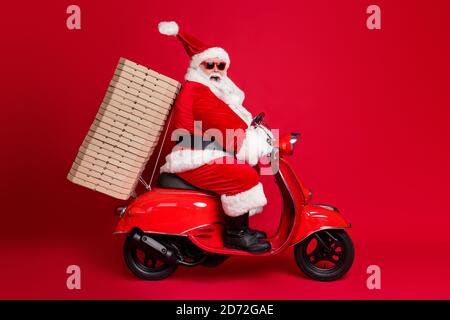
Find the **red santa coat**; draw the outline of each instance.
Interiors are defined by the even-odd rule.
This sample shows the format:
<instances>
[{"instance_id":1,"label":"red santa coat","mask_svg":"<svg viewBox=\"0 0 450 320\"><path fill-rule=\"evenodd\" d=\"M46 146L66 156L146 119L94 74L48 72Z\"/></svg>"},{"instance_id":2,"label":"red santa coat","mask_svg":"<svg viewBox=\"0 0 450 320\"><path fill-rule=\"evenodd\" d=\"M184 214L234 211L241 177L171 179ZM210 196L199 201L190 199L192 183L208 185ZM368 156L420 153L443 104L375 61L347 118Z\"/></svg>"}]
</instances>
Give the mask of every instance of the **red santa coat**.
<instances>
[{"instance_id":1,"label":"red santa coat","mask_svg":"<svg viewBox=\"0 0 450 320\"><path fill-rule=\"evenodd\" d=\"M254 166L263 155L271 152L271 147L268 143L266 133L250 126L252 118L251 114L241 106L228 104L214 94L208 86L194 81L186 81L183 86L177 98L173 111L174 131L189 133L190 135L207 136L214 135L218 143L224 150L206 150L179 148L175 145L176 135L172 133L171 140L174 147L172 151L166 158L166 162L161 168L161 172L177 173L182 177L189 178L191 183L200 186L206 181L195 181L196 175L205 179L205 173L211 173L211 180L215 180L217 187L222 183L226 184L232 181L238 182L233 195L221 193L219 187L213 190L220 194L225 213L231 216L237 216L247 212L252 214L260 212L262 207L267 203L262 186L258 181L250 183L255 185L249 187L249 181L235 181L240 178L244 179L249 176L249 171L243 165ZM236 159L239 163L226 164L227 168L211 164L212 160L226 159L231 157ZM230 173L225 178L231 181L220 181L213 175L216 170L225 170ZM217 138L216 134L220 134L221 138ZM212 186L209 180L207 185Z\"/></svg>"},{"instance_id":2,"label":"red santa coat","mask_svg":"<svg viewBox=\"0 0 450 320\"><path fill-rule=\"evenodd\" d=\"M242 161L254 166L264 154L270 153L271 149L267 135L264 131L250 126L252 116L245 108L229 105L215 95L206 85L192 81L186 81L181 90L174 106L174 129L180 132L184 131L192 135L203 136L215 135L216 141L223 147L224 151L216 150L180 150L175 147L166 158L166 163L161 167L162 172L178 173L197 168L212 160L226 156L233 156ZM176 135L172 134L172 144L175 146ZM217 132L222 137L216 137Z\"/></svg>"}]
</instances>

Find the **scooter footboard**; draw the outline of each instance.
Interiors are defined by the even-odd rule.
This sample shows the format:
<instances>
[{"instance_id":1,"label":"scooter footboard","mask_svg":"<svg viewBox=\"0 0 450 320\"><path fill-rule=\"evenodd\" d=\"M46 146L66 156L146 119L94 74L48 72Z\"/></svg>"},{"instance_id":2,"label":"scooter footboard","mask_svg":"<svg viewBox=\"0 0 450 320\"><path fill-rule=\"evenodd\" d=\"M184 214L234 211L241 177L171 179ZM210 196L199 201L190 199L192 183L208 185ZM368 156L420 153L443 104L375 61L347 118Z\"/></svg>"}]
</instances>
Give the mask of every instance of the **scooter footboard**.
<instances>
[{"instance_id":1,"label":"scooter footboard","mask_svg":"<svg viewBox=\"0 0 450 320\"><path fill-rule=\"evenodd\" d=\"M300 242L315 232L326 229L343 229L350 228L351 224L340 214L339 210L331 206L319 204L309 204L304 206L301 214L294 227L294 236L291 245L294 245Z\"/></svg>"}]
</instances>

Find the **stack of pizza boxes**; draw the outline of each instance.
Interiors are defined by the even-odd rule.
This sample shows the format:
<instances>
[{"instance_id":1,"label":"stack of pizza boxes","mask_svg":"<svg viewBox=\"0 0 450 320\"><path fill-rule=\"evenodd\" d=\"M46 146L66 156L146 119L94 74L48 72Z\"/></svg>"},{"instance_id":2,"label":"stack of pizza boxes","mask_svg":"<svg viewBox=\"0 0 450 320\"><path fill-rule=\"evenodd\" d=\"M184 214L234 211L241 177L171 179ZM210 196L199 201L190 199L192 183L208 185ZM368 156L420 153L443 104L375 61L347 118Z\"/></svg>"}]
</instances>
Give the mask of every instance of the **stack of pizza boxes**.
<instances>
[{"instance_id":1,"label":"stack of pizza boxes","mask_svg":"<svg viewBox=\"0 0 450 320\"><path fill-rule=\"evenodd\" d=\"M180 88L180 83L134 62L121 58L110 83L106 94L86 137L80 147L76 158L67 177L72 182L119 199L126 200L132 195L143 171L158 142L166 120Z\"/></svg>"}]
</instances>

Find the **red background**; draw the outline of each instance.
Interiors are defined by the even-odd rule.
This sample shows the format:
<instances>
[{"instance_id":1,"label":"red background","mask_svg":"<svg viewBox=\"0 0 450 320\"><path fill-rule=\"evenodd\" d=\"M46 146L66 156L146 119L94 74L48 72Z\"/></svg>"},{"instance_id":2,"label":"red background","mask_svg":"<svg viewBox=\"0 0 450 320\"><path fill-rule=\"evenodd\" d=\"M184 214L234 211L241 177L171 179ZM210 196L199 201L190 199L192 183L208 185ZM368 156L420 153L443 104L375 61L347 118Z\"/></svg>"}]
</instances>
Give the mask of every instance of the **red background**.
<instances>
[{"instance_id":1,"label":"red background","mask_svg":"<svg viewBox=\"0 0 450 320\"><path fill-rule=\"evenodd\" d=\"M239 299L369 299L450 298L449 217L448 197L450 176L449 119L449 61L450 51L448 14L450 6L448 1L231 1L79 1L9 2L1 7L0 27L2 46L1 115L2 144L1 171L0 298L24 298L89 299L93 298L160 299L232 298ZM302 137L291 161L314 193L314 202L334 204L353 224L352 235L356 248L355 264L346 277L333 283L318 283L305 278L296 267L291 250L279 256L261 259L233 258L218 268L179 268L171 278L160 282L147 282L136 279L126 268L121 253L122 238L111 234L116 223L112 208L123 202L70 183L66 177L79 147L97 111L119 57L125 57L181 81L189 60L176 39L159 35L156 22L172 19L206 42L216 42L229 52L232 60L229 76L247 93L246 105L251 112L266 111L268 123L282 131L301 131ZM271 231L275 230L279 214L277 194L269 180L266 188L271 204L251 224ZM380 5L382 15L382 30L367 30L366 25L366 7L372 4ZM81 6L82 30L66 29L66 9L71 3ZM66 267L71 264L80 265L82 290L66 289ZM367 290L367 267L373 264L381 266L382 290Z\"/></svg>"}]
</instances>

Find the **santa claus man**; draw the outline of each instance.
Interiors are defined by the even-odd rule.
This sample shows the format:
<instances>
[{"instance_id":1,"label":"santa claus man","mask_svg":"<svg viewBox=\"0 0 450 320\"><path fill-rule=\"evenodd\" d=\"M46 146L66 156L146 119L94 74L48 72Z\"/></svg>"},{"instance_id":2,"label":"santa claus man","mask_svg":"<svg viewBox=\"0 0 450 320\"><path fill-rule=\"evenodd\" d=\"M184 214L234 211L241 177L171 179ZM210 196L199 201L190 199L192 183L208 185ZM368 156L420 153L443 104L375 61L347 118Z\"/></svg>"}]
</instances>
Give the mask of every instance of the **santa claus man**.
<instances>
[{"instance_id":1,"label":"santa claus man","mask_svg":"<svg viewBox=\"0 0 450 320\"><path fill-rule=\"evenodd\" d=\"M173 173L196 187L219 194L225 215L223 238L224 246L244 250L255 253L262 253L270 250L270 244L266 239L266 233L248 228L248 217L263 210L262 208L267 202L258 173L254 167L262 157L270 153L273 136L266 128L252 126L253 115L243 106L244 94L227 75L230 64L230 58L226 51L220 47L207 45L191 35L181 30L175 22L161 22L158 26L160 33L171 36L175 36L180 40L191 59L184 83L176 101L173 112L174 130L172 137L177 138L172 151L166 158L166 162L161 168L161 172Z\"/></svg>"}]
</instances>

